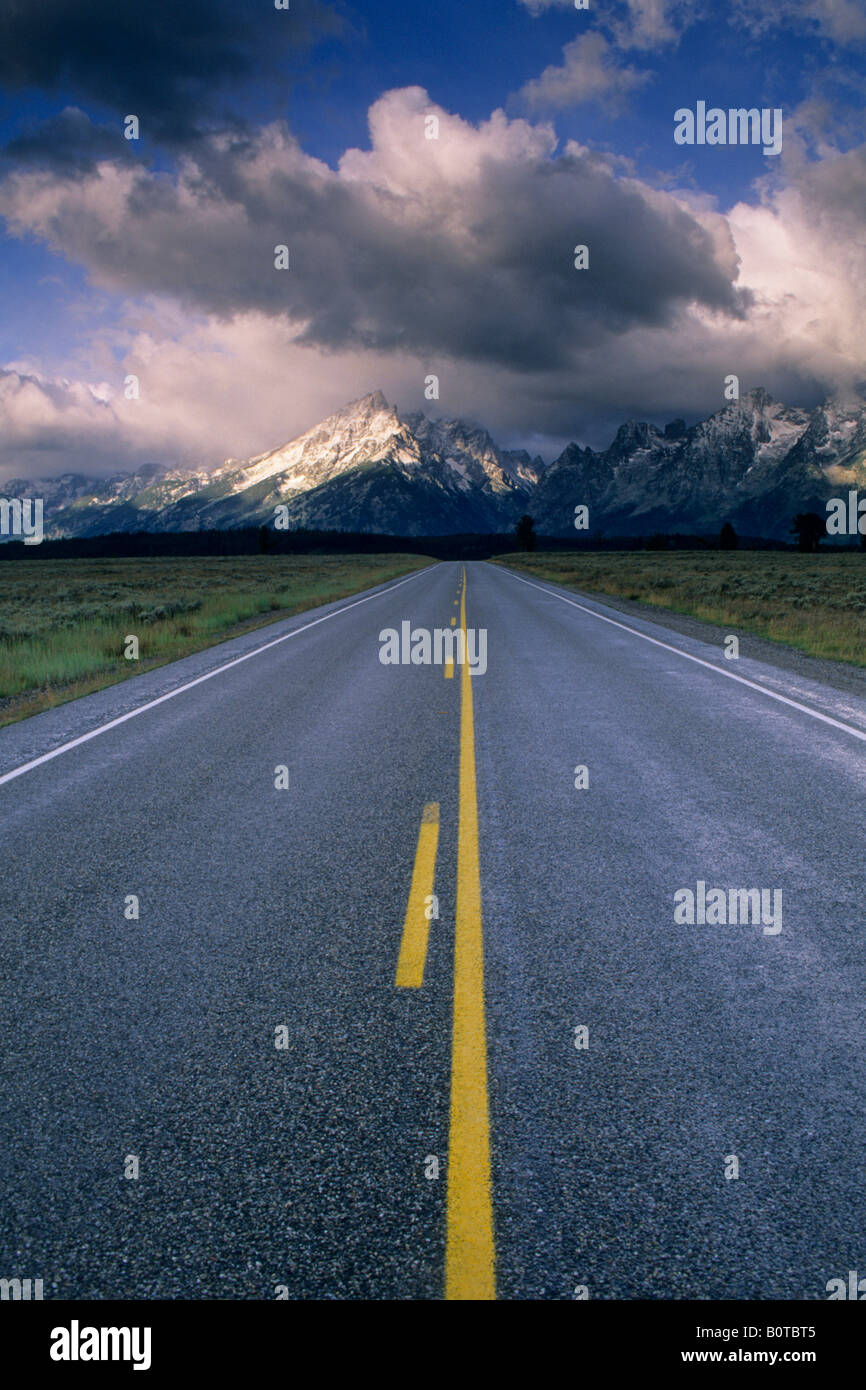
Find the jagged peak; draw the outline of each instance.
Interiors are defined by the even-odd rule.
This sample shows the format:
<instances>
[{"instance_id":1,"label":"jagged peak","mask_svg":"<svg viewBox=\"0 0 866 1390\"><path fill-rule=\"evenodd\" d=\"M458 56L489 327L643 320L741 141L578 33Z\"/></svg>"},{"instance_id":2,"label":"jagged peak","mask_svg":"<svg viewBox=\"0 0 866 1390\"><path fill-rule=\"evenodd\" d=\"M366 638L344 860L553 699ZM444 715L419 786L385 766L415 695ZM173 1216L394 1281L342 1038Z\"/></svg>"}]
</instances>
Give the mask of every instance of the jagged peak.
<instances>
[{"instance_id":1,"label":"jagged peak","mask_svg":"<svg viewBox=\"0 0 866 1390\"><path fill-rule=\"evenodd\" d=\"M652 441L663 437L662 432L654 425L647 422L631 419L618 428L613 442L610 448L619 450L624 447L646 446Z\"/></svg>"},{"instance_id":2,"label":"jagged peak","mask_svg":"<svg viewBox=\"0 0 866 1390\"><path fill-rule=\"evenodd\" d=\"M767 389L761 386L757 386L747 393L745 398L760 408L764 408L770 405L779 404Z\"/></svg>"},{"instance_id":3,"label":"jagged peak","mask_svg":"<svg viewBox=\"0 0 866 1390\"><path fill-rule=\"evenodd\" d=\"M336 412L335 415L349 415L353 414L362 415L376 413L380 411L390 412L396 408L390 405L381 389L376 389L349 403Z\"/></svg>"}]
</instances>

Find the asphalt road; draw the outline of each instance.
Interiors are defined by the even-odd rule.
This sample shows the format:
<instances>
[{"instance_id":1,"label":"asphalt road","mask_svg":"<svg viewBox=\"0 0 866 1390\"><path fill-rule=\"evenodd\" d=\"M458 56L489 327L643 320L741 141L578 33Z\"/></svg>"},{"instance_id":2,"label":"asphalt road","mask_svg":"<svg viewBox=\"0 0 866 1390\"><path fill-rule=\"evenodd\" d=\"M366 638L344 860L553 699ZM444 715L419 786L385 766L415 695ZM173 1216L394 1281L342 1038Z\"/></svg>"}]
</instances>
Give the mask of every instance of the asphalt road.
<instances>
[{"instance_id":1,"label":"asphalt road","mask_svg":"<svg viewBox=\"0 0 866 1390\"><path fill-rule=\"evenodd\" d=\"M826 1281L866 1269L864 1163L866 996L863 891L866 702L715 648L486 564L466 566L465 625L487 630L487 672L379 662L381 629L460 627L460 565L446 565L258 632L0 731L3 934L0 1277L43 1278L46 1298L425 1298L453 1295L535 1298L826 1298ZM434 881L439 917L431 919L420 988L395 983L424 808L439 805ZM783 928L675 923L674 894L697 886L781 890ZM493 1254L472 1244L489 1216ZM138 921L123 915L130 894L139 897ZM277 766L288 768L288 789L274 787ZM575 788L575 767L587 767L589 786Z\"/></svg>"}]
</instances>

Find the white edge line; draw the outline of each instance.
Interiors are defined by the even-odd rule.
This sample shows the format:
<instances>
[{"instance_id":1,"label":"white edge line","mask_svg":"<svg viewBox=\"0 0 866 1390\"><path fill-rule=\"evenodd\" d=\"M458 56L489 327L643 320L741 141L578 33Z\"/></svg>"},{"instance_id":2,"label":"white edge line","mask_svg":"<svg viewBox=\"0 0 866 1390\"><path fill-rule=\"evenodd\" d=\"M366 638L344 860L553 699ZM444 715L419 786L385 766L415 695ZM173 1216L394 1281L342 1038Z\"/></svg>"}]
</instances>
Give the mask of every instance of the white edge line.
<instances>
[{"instance_id":1,"label":"white edge line","mask_svg":"<svg viewBox=\"0 0 866 1390\"><path fill-rule=\"evenodd\" d=\"M648 635L626 624L605 616L541 584L526 580L507 569L500 567L510 577L560 600L604 622L608 623L729 679L744 685L826 724L850 734L862 741L866 741L866 731L823 714L799 702L784 696L748 679L688 653L677 647Z\"/></svg>"},{"instance_id":2,"label":"white edge line","mask_svg":"<svg viewBox=\"0 0 866 1390\"><path fill-rule=\"evenodd\" d=\"M174 689L76 738L63 743L54 749L11 770L0 776L0 785L12 780L78 746L230 669L331 618L336 617L354 607L389 593L435 566L427 566L383 589L368 595L299 627Z\"/></svg>"}]
</instances>

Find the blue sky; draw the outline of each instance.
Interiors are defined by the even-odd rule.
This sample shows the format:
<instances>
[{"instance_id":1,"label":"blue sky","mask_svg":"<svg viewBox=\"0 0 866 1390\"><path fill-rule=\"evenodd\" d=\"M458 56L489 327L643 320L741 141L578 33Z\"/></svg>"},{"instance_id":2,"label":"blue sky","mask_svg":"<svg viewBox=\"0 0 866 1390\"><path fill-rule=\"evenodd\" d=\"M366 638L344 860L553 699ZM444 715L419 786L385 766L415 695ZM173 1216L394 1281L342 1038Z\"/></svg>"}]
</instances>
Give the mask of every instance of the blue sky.
<instances>
[{"instance_id":1,"label":"blue sky","mask_svg":"<svg viewBox=\"0 0 866 1390\"><path fill-rule=\"evenodd\" d=\"M261 0L157 0L141 10L97 0L32 0L24 7L0 0L0 295L1 475L178 461L209 466L277 444L353 396L379 387L406 408L422 408L426 372L441 376L440 413L476 417L501 440L553 454L568 438L599 445L626 416L696 418L722 406L719 384L728 370L799 405L866 380L859 330L863 310L866 12L861 0L733 0L727 5L676 0L610 0L580 12L565 0L440 0L435 4L294 0L286 13ZM674 110L697 105L782 109L785 145L775 159L754 146L676 146ZM294 251L290 278L277 281L266 254L283 237ZM582 281L569 260L573 244L591 238L590 268ZM142 139L123 141L122 117L139 114ZM442 121L435 150L422 138L425 114ZM142 381L141 400L127 402L122 384L131 371Z\"/></svg>"},{"instance_id":2,"label":"blue sky","mask_svg":"<svg viewBox=\"0 0 866 1390\"><path fill-rule=\"evenodd\" d=\"M355 12L360 36L350 47L340 41L323 45L319 55L325 72L333 64L332 77L300 88L286 106L295 127L302 132L305 148L334 163L348 144L364 142L367 109L384 88L421 84L435 101L473 121L482 120L499 105L518 115L524 107L512 96L547 66L559 61L564 44L591 28L591 14L559 7L536 17L515 0L483 0L479 3L445 0L433 6L410 2L405 4L371 3ZM702 98L725 105L793 106L808 94L813 75L825 68L833 46L785 29L754 37L732 20L724 5L713 5L702 23L685 31L679 43L629 58L651 77L625 109L614 114L589 104L556 111L557 130L563 139L572 138L634 157L642 174L671 169L680 163L672 141L673 110ZM751 181L763 172L763 156L750 147L728 148L724 161L706 157L709 151L696 151L695 179L726 204L748 194ZM261 104L256 114L269 115Z\"/></svg>"}]
</instances>

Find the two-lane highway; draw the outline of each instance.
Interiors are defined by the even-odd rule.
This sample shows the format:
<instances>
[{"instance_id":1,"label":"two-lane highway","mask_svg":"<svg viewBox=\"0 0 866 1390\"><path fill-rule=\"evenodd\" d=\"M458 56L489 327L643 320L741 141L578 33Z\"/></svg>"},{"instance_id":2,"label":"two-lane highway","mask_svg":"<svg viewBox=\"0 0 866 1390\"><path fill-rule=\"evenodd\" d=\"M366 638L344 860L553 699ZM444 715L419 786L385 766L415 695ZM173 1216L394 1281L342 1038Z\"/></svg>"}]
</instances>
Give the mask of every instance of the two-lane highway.
<instances>
[{"instance_id":1,"label":"two-lane highway","mask_svg":"<svg viewBox=\"0 0 866 1390\"><path fill-rule=\"evenodd\" d=\"M0 732L0 805L4 855L0 1275L44 1279L46 1297L314 1298L588 1297L824 1298L827 1281L866 1264L862 1183L866 977L861 874L866 704L824 689L779 698L778 673L726 661L721 651L483 564L443 564L358 599L290 620ZM781 891L783 927L676 923L675 894L697 886ZM381 661L383 631L486 631L486 669Z\"/></svg>"}]
</instances>

